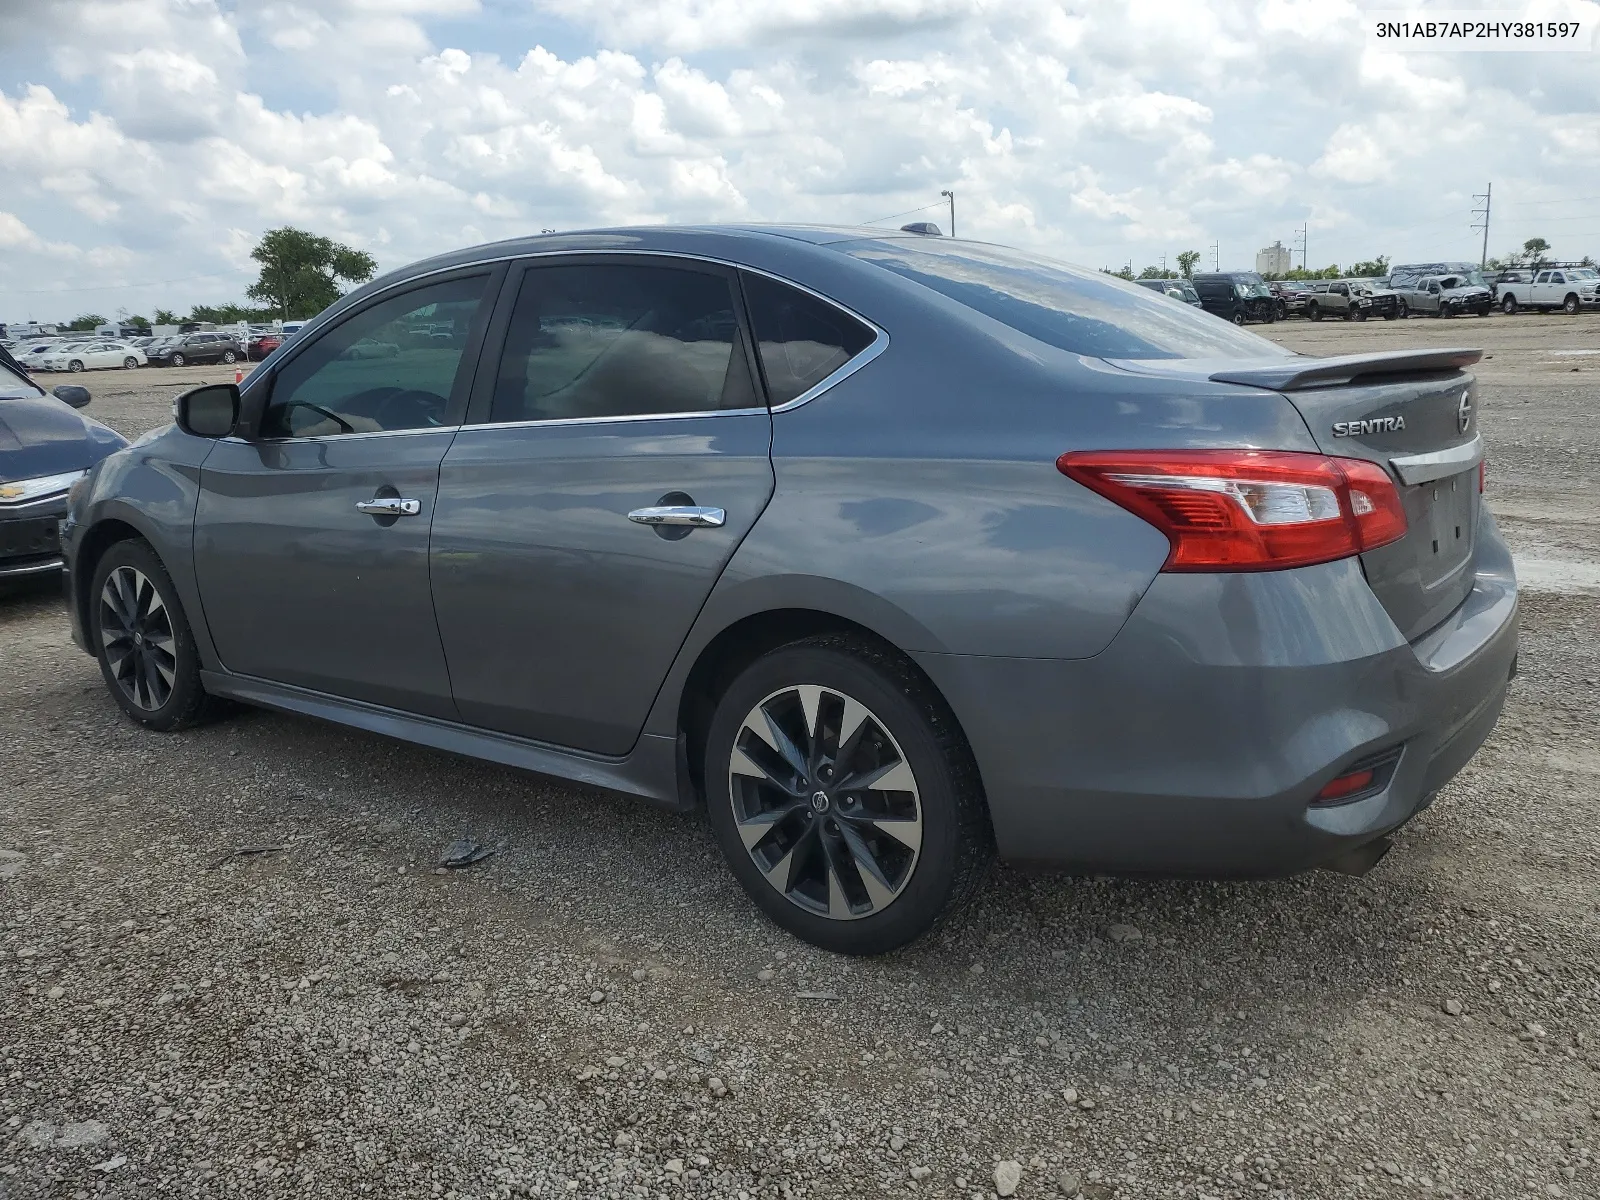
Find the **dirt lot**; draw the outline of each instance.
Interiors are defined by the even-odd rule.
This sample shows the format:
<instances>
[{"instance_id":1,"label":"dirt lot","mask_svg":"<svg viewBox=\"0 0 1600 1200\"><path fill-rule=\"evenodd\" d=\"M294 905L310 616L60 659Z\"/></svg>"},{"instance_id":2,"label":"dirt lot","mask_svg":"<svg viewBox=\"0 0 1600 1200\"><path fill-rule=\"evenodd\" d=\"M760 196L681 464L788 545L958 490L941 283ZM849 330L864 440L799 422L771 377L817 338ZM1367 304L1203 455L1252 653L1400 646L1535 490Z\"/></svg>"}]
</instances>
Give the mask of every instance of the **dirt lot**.
<instances>
[{"instance_id":1,"label":"dirt lot","mask_svg":"<svg viewBox=\"0 0 1600 1200\"><path fill-rule=\"evenodd\" d=\"M152 736L121 720L90 661L69 645L60 599L45 587L0 599L0 1190L5 1197L287 1196L990 1196L1001 1161L1020 1165L1019 1197L1600 1196L1600 450L1600 320L1501 316L1478 320L1267 326L1286 345L1324 353L1421 343L1483 345L1490 498L1529 578L1520 677L1497 735L1367 878L1314 875L1257 884L1069 879L999 870L974 907L908 953L852 962L815 952L767 926L737 889L701 824L520 774L295 718L254 711L184 735ZM163 422L180 381L224 378L223 368L95 374L93 412L130 435ZM463 873L435 874L437 850L463 831L500 847L496 857Z\"/></svg>"}]
</instances>

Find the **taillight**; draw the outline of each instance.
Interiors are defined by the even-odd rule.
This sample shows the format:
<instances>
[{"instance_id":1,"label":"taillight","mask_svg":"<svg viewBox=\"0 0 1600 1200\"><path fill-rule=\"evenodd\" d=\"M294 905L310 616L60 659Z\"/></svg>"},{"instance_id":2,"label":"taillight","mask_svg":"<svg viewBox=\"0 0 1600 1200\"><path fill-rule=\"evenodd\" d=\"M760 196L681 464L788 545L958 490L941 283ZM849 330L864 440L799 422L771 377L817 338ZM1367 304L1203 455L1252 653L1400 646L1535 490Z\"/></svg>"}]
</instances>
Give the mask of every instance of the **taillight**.
<instances>
[{"instance_id":1,"label":"taillight","mask_svg":"<svg viewBox=\"0 0 1600 1200\"><path fill-rule=\"evenodd\" d=\"M1282 569L1350 557L1400 539L1407 527L1399 492L1385 469L1368 461L1296 452L1255 450L1071 451L1057 458L1058 470L1159 528L1172 543L1164 571L1240 571Z\"/></svg>"}]
</instances>

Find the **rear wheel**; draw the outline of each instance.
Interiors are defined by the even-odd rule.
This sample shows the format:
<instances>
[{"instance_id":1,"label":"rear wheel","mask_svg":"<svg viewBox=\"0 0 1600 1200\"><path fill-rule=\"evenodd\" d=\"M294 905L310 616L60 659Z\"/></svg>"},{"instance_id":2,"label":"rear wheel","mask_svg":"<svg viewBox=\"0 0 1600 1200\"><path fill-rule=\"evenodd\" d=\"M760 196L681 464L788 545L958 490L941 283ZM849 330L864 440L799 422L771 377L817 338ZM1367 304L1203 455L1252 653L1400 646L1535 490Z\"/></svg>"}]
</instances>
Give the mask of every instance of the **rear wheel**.
<instances>
[{"instance_id":1,"label":"rear wheel","mask_svg":"<svg viewBox=\"0 0 1600 1200\"><path fill-rule=\"evenodd\" d=\"M1580 309L1580 304L1579 297L1575 294L1568 294L1565 298L1562 305L1563 311L1569 315L1574 315L1578 313Z\"/></svg>"},{"instance_id":2,"label":"rear wheel","mask_svg":"<svg viewBox=\"0 0 1600 1200\"><path fill-rule=\"evenodd\" d=\"M198 650L170 578L148 542L134 538L114 545L103 555L94 575L89 599L88 632L109 691L126 714L145 726L165 732L195 724L212 714L214 703L201 686Z\"/></svg>"},{"instance_id":3,"label":"rear wheel","mask_svg":"<svg viewBox=\"0 0 1600 1200\"><path fill-rule=\"evenodd\" d=\"M1514 315L1518 310L1518 302L1515 296L1508 294L1503 300L1501 306L1503 312L1508 315Z\"/></svg>"},{"instance_id":4,"label":"rear wheel","mask_svg":"<svg viewBox=\"0 0 1600 1200\"><path fill-rule=\"evenodd\" d=\"M964 901L980 883L993 854L992 836L975 765L946 705L920 674L891 651L864 640L829 634L782 647L759 658L733 681L717 705L706 743L705 776L710 822L733 873L756 904L786 931L824 949L847 954L880 954L910 943Z\"/></svg>"}]
</instances>

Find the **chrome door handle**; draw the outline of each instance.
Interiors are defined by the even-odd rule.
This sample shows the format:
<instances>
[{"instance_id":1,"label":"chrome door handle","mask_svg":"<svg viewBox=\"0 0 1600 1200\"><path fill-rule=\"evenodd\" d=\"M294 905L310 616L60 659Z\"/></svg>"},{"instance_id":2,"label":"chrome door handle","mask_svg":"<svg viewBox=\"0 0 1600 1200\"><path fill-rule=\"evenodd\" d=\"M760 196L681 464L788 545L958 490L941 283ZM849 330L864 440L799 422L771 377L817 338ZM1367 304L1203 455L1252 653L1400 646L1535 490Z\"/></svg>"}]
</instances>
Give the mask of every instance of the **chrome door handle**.
<instances>
[{"instance_id":1,"label":"chrome door handle","mask_svg":"<svg viewBox=\"0 0 1600 1200\"><path fill-rule=\"evenodd\" d=\"M700 528L714 528L724 526L726 518L725 511L721 507L687 506L661 506L641 508L628 512L628 519L636 523L654 526L684 526Z\"/></svg>"},{"instance_id":2,"label":"chrome door handle","mask_svg":"<svg viewBox=\"0 0 1600 1200\"><path fill-rule=\"evenodd\" d=\"M404 516L419 515L421 508L420 502L414 499L394 497L379 497L371 500L357 502L356 509L363 514L374 516Z\"/></svg>"}]
</instances>

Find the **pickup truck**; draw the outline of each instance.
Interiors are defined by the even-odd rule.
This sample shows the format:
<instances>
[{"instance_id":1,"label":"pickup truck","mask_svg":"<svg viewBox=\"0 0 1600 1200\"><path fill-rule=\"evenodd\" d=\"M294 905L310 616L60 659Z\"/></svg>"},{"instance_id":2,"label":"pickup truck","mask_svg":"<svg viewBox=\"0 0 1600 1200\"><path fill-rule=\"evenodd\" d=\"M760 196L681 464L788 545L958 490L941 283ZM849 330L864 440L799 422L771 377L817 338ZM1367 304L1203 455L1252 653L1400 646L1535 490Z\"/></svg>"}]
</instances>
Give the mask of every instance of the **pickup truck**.
<instances>
[{"instance_id":1,"label":"pickup truck","mask_svg":"<svg viewBox=\"0 0 1600 1200\"><path fill-rule=\"evenodd\" d=\"M1395 292L1374 287L1367 280L1351 279L1327 282L1319 281L1305 298L1305 316L1314 321L1319 321L1326 315L1336 315L1348 320L1365 320L1370 316L1380 315L1387 320L1394 320L1400 313L1399 298Z\"/></svg>"},{"instance_id":2,"label":"pickup truck","mask_svg":"<svg viewBox=\"0 0 1600 1200\"><path fill-rule=\"evenodd\" d=\"M1600 307L1600 272L1592 268L1543 269L1532 274L1531 282L1515 278L1502 280L1497 287L1500 306L1505 313L1512 314L1520 308L1545 309L1560 309L1569 314L1575 314L1585 308L1592 309Z\"/></svg>"},{"instance_id":3,"label":"pickup truck","mask_svg":"<svg viewBox=\"0 0 1600 1200\"><path fill-rule=\"evenodd\" d=\"M1471 312L1478 316L1488 316L1493 307L1493 295L1488 287L1474 284L1467 276L1456 274L1422 276L1409 287L1399 291L1403 314L1425 313L1440 317L1451 317Z\"/></svg>"}]
</instances>

